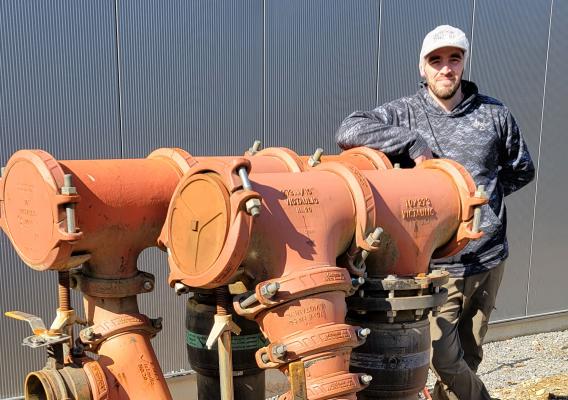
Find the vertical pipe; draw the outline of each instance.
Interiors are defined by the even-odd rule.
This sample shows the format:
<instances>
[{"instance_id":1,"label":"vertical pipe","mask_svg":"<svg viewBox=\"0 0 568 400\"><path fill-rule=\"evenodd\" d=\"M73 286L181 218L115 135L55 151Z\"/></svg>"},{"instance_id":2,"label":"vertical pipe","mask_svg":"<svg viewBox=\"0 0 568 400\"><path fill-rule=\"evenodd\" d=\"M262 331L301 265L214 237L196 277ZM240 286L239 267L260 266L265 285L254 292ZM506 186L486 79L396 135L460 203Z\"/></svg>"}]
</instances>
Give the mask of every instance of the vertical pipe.
<instances>
[{"instance_id":1,"label":"vertical pipe","mask_svg":"<svg viewBox=\"0 0 568 400\"><path fill-rule=\"evenodd\" d=\"M233 370L232 361L231 336L231 330L225 330L217 340L218 347L219 369L221 396L221 400L233 400L233 385L232 374ZM217 305L217 315L222 316L227 315L229 296L228 288L224 286L215 289ZM239 172L243 170L242 168Z\"/></svg>"}]
</instances>

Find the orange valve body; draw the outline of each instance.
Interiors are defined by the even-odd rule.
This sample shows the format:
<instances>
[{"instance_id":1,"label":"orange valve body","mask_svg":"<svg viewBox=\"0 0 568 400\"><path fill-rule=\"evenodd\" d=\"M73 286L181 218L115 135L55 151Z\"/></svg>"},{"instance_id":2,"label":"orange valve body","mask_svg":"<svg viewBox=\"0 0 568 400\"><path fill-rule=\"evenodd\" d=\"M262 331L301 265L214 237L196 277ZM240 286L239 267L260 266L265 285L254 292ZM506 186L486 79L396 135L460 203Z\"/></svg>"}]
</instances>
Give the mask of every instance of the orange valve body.
<instances>
[{"instance_id":1,"label":"orange valve body","mask_svg":"<svg viewBox=\"0 0 568 400\"><path fill-rule=\"evenodd\" d=\"M146 159L57 161L48 153L38 150L23 150L16 153L9 160L0 183L0 196L1 224L21 258L31 267L38 270L65 270L83 264L80 275L87 319L91 326L89 336L81 331L81 340L89 350L99 355L98 360L85 363L91 394L97 398L114 399L137 398L170 399L169 391L149 339L158 331L146 316L139 313L135 294L153 289L153 281L146 281L148 275L137 270L136 263L139 253L147 247L155 246L165 218L171 194L185 171L195 162L188 153L178 149L158 149ZM65 174L72 174L72 187L64 185ZM118 289L127 282L138 282L123 291ZM74 221L67 221L69 207L73 208ZM68 232L68 226L77 226L76 232Z\"/></svg>"},{"instance_id":2,"label":"orange valve body","mask_svg":"<svg viewBox=\"0 0 568 400\"><path fill-rule=\"evenodd\" d=\"M381 169L360 172L349 163L327 162L301 173L251 173L252 189L262 200L262 212L252 221L244 209L234 177L234 167L222 162L192 168L184 177L174 193L161 239L168 248L170 269L170 284L181 282L191 287L214 288L240 279L248 281L248 287L255 286L256 305L240 306L246 295L236 297L233 304L237 313L256 320L272 343L257 353L257 361L261 367L278 367L286 372L288 363L297 359L311 360L306 374L309 398L353 398L355 392L364 388L356 375L348 373L350 349L362 343L357 337L357 327L345 328L345 296L353 289L348 271L336 266L336 259L355 242L364 247L362 236L378 225L388 232L386 255L392 258L388 267L403 275L415 275L426 270L432 253L439 247L446 247L449 254L475 235L462 235L455 245L449 245L465 223L464 216L471 204L464 205L472 194L469 175L455 172L454 164L440 161L429 168L406 170ZM266 286L278 282L279 291L266 295Z\"/></svg>"}]
</instances>

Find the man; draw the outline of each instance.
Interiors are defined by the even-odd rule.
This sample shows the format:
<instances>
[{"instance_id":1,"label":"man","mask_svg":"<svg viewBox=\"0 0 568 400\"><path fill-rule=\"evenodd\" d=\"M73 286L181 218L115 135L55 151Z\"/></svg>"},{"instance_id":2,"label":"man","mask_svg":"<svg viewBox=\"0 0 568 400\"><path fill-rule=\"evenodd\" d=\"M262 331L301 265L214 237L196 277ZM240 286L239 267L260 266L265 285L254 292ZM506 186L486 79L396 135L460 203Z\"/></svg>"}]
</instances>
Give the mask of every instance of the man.
<instances>
[{"instance_id":1,"label":"man","mask_svg":"<svg viewBox=\"0 0 568 400\"><path fill-rule=\"evenodd\" d=\"M525 143L509 110L498 100L479 94L475 83L461 79L469 51L469 43L464 33L456 28L444 24L426 35L420 55L419 70L426 83L415 95L394 100L368 112L356 111L344 120L337 133L337 143L344 149L360 146L366 146L380 150L392 157L408 155L417 164L433 157L450 158L464 165L478 185L484 185L490 202L482 208L481 229L486 233L482 239L470 242L457 256L432 261L432 268L444 267L452 274L448 286L449 297L439 316L431 319L432 353L432 366L439 378L432 398L471 400L491 398L476 372L482 358L482 345L508 253L504 197L526 185L534 178L534 167Z\"/></svg>"}]
</instances>

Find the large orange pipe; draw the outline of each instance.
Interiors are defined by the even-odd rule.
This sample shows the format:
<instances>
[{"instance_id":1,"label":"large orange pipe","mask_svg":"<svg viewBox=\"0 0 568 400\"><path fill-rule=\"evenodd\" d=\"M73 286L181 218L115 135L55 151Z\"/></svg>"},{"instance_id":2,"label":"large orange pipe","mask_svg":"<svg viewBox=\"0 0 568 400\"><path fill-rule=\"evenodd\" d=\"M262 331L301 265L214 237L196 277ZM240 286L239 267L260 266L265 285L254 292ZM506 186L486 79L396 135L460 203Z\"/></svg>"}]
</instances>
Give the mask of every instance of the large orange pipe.
<instances>
[{"instance_id":1,"label":"large orange pipe","mask_svg":"<svg viewBox=\"0 0 568 400\"><path fill-rule=\"evenodd\" d=\"M81 338L87 349L98 354L97 367L86 368L90 371L102 371L104 378L98 373L89 374L93 397L111 399L140 398L167 399L171 398L156 356L150 344L150 339L159 329L145 316L139 312L135 294L153 290L153 279L148 279L135 268L139 253L147 247L155 246L164 220L171 195L179 180L192 163L190 155L177 149L160 149L145 159L107 160L75 160L57 161L46 152L27 150L16 152L7 163L0 185L1 224L21 258L32 268L40 270L65 270L83 263L82 273L74 276L84 294L86 315L90 328L81 332ZM68 232L68 208L74 209L77 232ZM65 186L64 174L71 174L74 189Z\"/></svg>"},{"instance_id":2,"label":"large orange pipe","mask_svg":"<svg viewBox=\"0 0 568 400\"><path fill-rule=\"evenodd\" d=\"M306 371L310 398L354 398L354 393L364 387L354 374L348 372L350 348L362 343L356 329L345 325L345 296L352 288L349 273L336 266L336 258L347 250L358 237L360 231L367 233L377 225L384 226L398 247L393 259L395 267L405 266L404 274L414 275L427 269L427 262L435 249L445 245L452 252L474 234L461 237L455 235L471 217L468 200L474 194L469 189L471 177L457 170L451 162L439 161L429 169L368 171L362 174L355 168L343 164L325 163L305 173L260 173L251 175L253 194L242 191L235 172L249 161L234 160L230 164L219 162L203 162L193 168L184 178L174 193L162 237L169 250L170 283L181 282L189 286L211 288L229 283L237 279L248 280L248 288L254 287L258 303L248 307L241 306L242 296L234 302L235 311L257 321L272 344L257 353L257 362L264 367L278 367L286 371L288 363L296 359L310 360ZM252 217L246 215L244 204L253 195L262 198L262 211L253 224ZM271 296L266 296L266 288L278 281L280 290ZM328 370L323 365L335 367Z\"/></svg>"}]
</instances>

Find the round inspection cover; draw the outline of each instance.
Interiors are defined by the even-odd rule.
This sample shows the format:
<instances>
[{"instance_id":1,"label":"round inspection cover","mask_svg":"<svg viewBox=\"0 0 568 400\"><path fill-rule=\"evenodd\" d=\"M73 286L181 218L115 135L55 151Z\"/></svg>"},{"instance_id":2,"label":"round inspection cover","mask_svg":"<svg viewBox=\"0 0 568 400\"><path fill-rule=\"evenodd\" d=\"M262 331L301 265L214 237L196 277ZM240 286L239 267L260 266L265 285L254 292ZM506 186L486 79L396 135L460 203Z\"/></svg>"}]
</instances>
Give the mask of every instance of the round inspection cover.
<instances>
[{"instance_id":1,"label":"round inspection cover","mask_svg":"<svg viewBox=\"0 0 568 400\"><path fill-rule=\"evenodd\" d=\"M60 218L56 202L58 180L63 181L63 172L57 162L46 152L25 150L17 152L9 161L3 178L2 193L6 232L23 261L34 269L43 270L52 266L66 251L59 247L58 223Z\"/></svg>"},{"instance_id":2,"label":"round inspection cover","mask_svg":"<svg viewBox=\"0 0 568 400\"><path fill-rule=\"evenodd\" d=\"M217 174L193 174L181 184L175 194L170 213L168 230L170 254L177 268L187 276L187 283L191 285L191 278L207 276L211 274L212 280L220 272L215 270L224 266L215 267L215 263L223 249L229 228L230 216L230 203L228 191Z\"/></svg>"}]
</instances>

